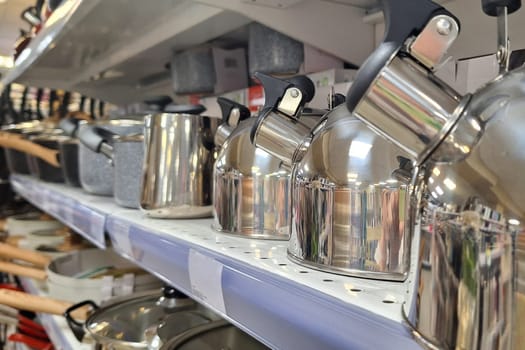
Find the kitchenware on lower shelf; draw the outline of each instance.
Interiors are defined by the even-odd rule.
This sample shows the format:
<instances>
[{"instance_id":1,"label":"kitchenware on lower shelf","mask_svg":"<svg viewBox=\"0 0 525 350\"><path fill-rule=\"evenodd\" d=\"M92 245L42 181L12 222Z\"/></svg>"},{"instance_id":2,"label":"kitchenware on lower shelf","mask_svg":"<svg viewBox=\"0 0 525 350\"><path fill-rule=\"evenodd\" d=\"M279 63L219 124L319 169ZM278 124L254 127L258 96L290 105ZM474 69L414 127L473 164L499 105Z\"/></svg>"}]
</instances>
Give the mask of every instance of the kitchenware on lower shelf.
<instances>
[{"instance_id":1,"label":"kitchenware on lower shelf","mask_svg":"<svg viewBox=\"0 0 525 350\"><path fill-rule=\"evenodd\" d=\"M235 350L261 350L269 348L238 328L223 320L219 320L214 322L195 327L175 337L163 346L160 350L220 350L224 349Z\"/></svg>"},{"instance_id":2,"label":"kitchenware on lower shelf","mask_svg":"<svg viewBox=\"0 0 525 350\"><path fill-rule=\"evenodd\" d=\"M30 233L39 230L43 230L47 229L51 230L64 228L64 225L60 222L46 215L39 212L29 212L27 213L11 216L6 219L6 228L11 236L17 235L26 237Z\"/></svg>"},{"instance_id":3,"label":"kitchenware on lower shelf","mask_svg":"<svg viewBox=\"0 0 525 350\"><path fill-rule=\"evenodd\" d=\"M367 278L393 280L405 280L409 266L409 237L405 224L408 213L408 197L406 193L410 176L410 163L405 161L407 153L375 133L348 112L344 105L338 106L320 119L315 127L306 124L302 112L306 97L313 95L314 86L306 77L285 81L260 74L255 74L268 92L265 107L253 128L253 140L256 146L260 147L292 167L291 235L287 255L295 262L326 271Z\"/></svg>"},{"instance_id":4,"label":"kitchenware on lower shelf","mask_svg":"<svg viewBox=\"0 0 525 350\"><path fill-rule=\"evenodd\" d=\"M150 115L145 118L145 152L143 170L141 200L141 209L146 216L160 218L193 218L210 216L212 211L212 174L215 157L213 138L220 119L201 116L205 109L202 105L190 106L168 105L162 113Z\"/></svg>"},{"instance_id":5,"label":"kitchenware on lower shelf","mask_svg":"<svg viewBox=\"0 0 525 350\"><path fill-rule=\"evenodd\" d=\"M516 252L515 235L522 235L525 218L525 181L518 175L525 171L523 124L525 67L506 72L508 43L505 16L520 7L521 1L483 1L484 10L492 16L498 15L501 29L498 55L501 71L499 76L472 94L462 96L437 78L433 72L459 33L459 22L450 12L430 1L384 1L388 36L361 68L348 93L347 108L376 131L406 150L415 166L411 186L410 199L412 204L409 227L414 236L412 247L415 258L403 308L403 313L411 332L422 345L428 348L460 349L522 349L524 344L517 341L517 336L523 333L523 322L517 322L516 311L522 308L523 296L517 289L516 276L524 272L515 269L525 259Z\"/></svg>"},{"instance_id":6,"label":"kitchenware on lower shelf","mask_svg":"<svg viewBox=\"0 0 525 350\"><path fill-rule=\"evenodd\" d=\"M272 239L289 239L289 223L290 201L289 197L290 183L290 170L282 166L282 161L262 150L254 147L250 140L250 131L257 118L250 118L249 108L221 97L217 101L221 107L223 118L222 124L218 127L215 137L215 144L221 148L214 166L213 211L214 218L213 227L220 232L234 234L253 238Z\"/></svg>"},{"instance_id":7,"label":"kitchenware on lower shelf","mask_svg":"<svg viewBox=\"0 0 525 350\"><path fill-rule=\"evenodd\" d=\"M116 303L110 303L106 306L98 307L90 301L83 302L70 307L64 314L77 339L82 340L87 332L95 341L105 349L155 349L156 345L149 341L156 338L155 332L159 324L177 313L191 310L202 317L202 322L220 319L218 316L200 306L183 294L172 288L166 287L162 294L157 292L138 297L132 297ZM75 310L85 305L89 305L94 308L94 312L89 316L85 322L78 322L72 314ZM178 317L177 327L180 333L191 327L197 322L187 317Z\"/></svg>"},{"instance_id":8,"label":"kitchenware on lower shelf","mask_svg":"<svg viewBox=\"0 0 525 350\"><path fill-rule=\"evenodd\" d=\"M113 181L114 193L113 193L115 202L122 206L132 208L140 208L140 202L142 167L144 156L144 136L140 134L121 136L106 129L92 125L84 128L82 135L82 141L85 146L94 152L101 153L110 160L114 167L114 178L109 181Z\"/></svg>"},{"instance_id":9,"label":"kitchenware on lower shelf","mask_svg":"<svg viewBox=\"0 0 525 350\"><path fill-rule=\"evenodd\" d=\"M11 273L47 282L47 287L50 295L56 298L77 302L81 300L89 299L99 303L114 296L124 295L157 288L162 284L157 278L136 267L131 263L110 250L89 249L77 251L70 254L52 259L36 252L24 249L9 246L4 249L5 244L0 244L0 256L5 256L13 259L25 261L35 264L38 268L6 262L0 262L0 271Z\"/></svg>"},{"instance_id":10,"label":"kitchenware on lower shelf","mask_svg":"<svg viewBox=\"0 0 525 350\"><path fill-rule=\"evenodd\" d=\"M87 147L83 142L83 135L85 130L89 130L90 125L94 125L122 136L143 133L144 124L141 120L121 119L105 120L80 124L78 135L80 140L79 155L80 180L83 189L90 193L97 195L112 196L114 191L113 183L114 175L114 167L105 155L96 152Z\"/></svg>"}]
</instances>

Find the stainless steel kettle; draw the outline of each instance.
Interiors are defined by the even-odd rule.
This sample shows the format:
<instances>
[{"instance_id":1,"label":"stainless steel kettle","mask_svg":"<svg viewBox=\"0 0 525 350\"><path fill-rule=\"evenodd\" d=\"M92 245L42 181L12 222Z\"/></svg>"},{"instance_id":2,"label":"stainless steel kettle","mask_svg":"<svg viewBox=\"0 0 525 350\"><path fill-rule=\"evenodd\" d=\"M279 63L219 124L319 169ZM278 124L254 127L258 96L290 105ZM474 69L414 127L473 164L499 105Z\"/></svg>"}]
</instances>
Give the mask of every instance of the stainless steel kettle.
<instances>
[{"instance_id":1,"label":"stainless steel kettle","mask_svg":"<svg viewBox=\"0 0 525 350\"><path fill-rule=\"evenodd\" d=\"M417 258L412 265L403 312L415 337L427 348L462 349L501 349L524 348L515 338L517 326L516 309L523 308L524 295L517 293L515 279L516 269L515 258L523 255L515 252L515 235L521 232L525 216L525 182L518 176L525 169L524 140L521 134L525 104L524 84L525 68L502 75L473 94L462 97L435 77L432 71L458 34L460 25L455 17L440 6L429 1L384 1L387 30L385 40L363 65L348 93L347 104L350 111L410 154L415 166L411 186L410 228L414 237L412 249ZM517 10L516 1L484 1L503 8L494 13Z\"/></svg>"},{"instance_id":2,"label":"stainless steel kettle","mask_svg":"<svg viewBox=\"0 0 525 350\"><path fill-rule=\"evenodd\" d=\"M407 182L410 178L411 164L406 161L408 154L382 137L377 135L364 124L350 114L343 104L316 120L316 126L308 123L303 106L314 91L313 84L304 78L285 81L257 74L265 89L266 101L265 107L253 129L253 140L255 144L279 158L286 164L293 166L292 181L291 237L288 250L289 257L296 262L326 271L361 277L392 280L405 280L408 271L410 242L405 223L408 210Z\"/></svg>"},{"instance_id":3,"label":"stainless steel kettle","mask_svg":"<svg viewBox=\"0 0 525 350\"><path fill-rule=\"evenodd\" d=\"M214 189L213 208L214 220L213 227L220 232L240 235L253 238L268 239L289 239L289 211L290 169L283 166L282 161L262 150L253 146L250 140L250 131L257 118L250 118L250 112L248 108L233 101L220 97L216 100L221 107L223 122L218 128L215 138L215 144L221 147L214 168Z\"/></svg>"},{"instance_id":4,"label":"stainless steel kettle","mask_svg":"<svg viewBox=\"0 0 525 350\"><path fill-rule=\"evenodd\" d=\"M145 133L144 137L145 149L143 168L141 200L140 206L146 216L161 218L191 218L212 216L212 176L215 157L214 134L220 120L199 115L206 110L202 105L168 105L162 113L145 116Z\"/></svg>"}]
</instances>

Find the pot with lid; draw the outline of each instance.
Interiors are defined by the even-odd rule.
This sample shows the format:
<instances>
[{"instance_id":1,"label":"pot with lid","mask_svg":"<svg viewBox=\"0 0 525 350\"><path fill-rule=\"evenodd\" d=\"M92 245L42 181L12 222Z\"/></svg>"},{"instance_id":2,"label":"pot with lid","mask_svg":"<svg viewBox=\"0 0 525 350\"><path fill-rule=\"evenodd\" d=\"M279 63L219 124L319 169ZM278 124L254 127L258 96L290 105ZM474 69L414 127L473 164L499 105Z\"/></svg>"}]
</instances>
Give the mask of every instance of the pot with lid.
<instances>
[{"instance_id":1,"label":"pot with lid","mask_svg":"<svg viewBox=\"0 0 525 350\"><path fill-rule=\"evenodd\" d=\"M408 201L407 190L410 177L410 163L406 161L407 153L375 133L348 112L344 105L339 105L317 120L316 126L309 125L304 117L303 106L313 94L313 84L305 77L285 81L260 74L255 74L268 92L265 108L254 125L252 133L254 143L292 167L291 234L288 249L288 257L296 262L325 271L375 279L404 280L408 272L409 260L408 248L409 238L405 229ZM340 96L332 96L334 104L344 101Z\"/></svg>"},{"instance_id":2,"label":"pot with lid","mask_svg":"<svg viewBox=\"0 0 525 350\"><path fill-rule=\"evenodd\" d=\"M114 168L111 162L106 155L95 151L89 147L92 127L94 125L100 128L121 136L143 133L144 124L142 120L120 119L113 120L100 120L93 122L84 123L79 126L78 136L80 141L80 145L78 154L79 162L80 180L83 189L92 194L107 196L112 196L114 192Z\"/></svg>"},{"instance_id":3,"label":"pot with lid","mask_svg":"<svg viewBox=\"0 0 525 350\"><path fill-rule=\"evenodd\" d=\"M141 202L141 209L146 216L161 218L184 218L207 217L211 215L212 209L212 176L215 157L214 135L220 119L201 116L205 109L202 105L168 105L163 112L146 116L145 121L145 151L143 167Z\"/></svg>"},{"instance_id":4,"label":"pot with lid","mask_svg":"<svg viewBox=\"0 0 525 350\"><path fill-rule=\"evenodd\" d=\"M136 297L126 298L99 308L93 301L86 301L73 305L66 310L64 315L76 338L80 341L88 334L102 349L120 350L139 349L148 349L150 345L148 341L148 335L152 328L156 328L167 317L178 312L199 309L199 305L182 293L171 287L164 287L162 294L157 292ZM85 321L81 322L75 319L73 315L76 310L83 309L87 304L94 310Z\"/></svg>"},{"instance_id":5,"label":"pot with lid","mask_svg":"<svg viewBox=\"0 0 525 350\"><path fill-rule=\"evenodd\" d=\"M514 175L525 169L523 138L520 133L525 105L523 86L525 71L523 67L507 73L506 64L508 41L506 35L501 35L500 51L501 75L471 95L462 96L435 77L432 71L459 33L459 22L452 14L431 1L399 1L393 2L384 1L386 21L389 25L385 40L363 65L348 93L347 106L355 115L407 151L416 165L412 179L411 192L410 230L414 236L412 248L418 258L414 263L403 313L416 339L427 348L464 349L521 349L523 345L516 340L522 323L515 311L523 307L525 298L516 288L516 267L515 258L523 262L523 254L516 252L515 235L521 233L525 216L525 182ZM491 15L501 15L500 22L504 25L504 17L520 7L520 1L492 1L483 1L484 11Z\"/></svg>"},{"instance_id":6,"label":"pot with lid","mask_svg":"<svg viewBox=\"0 0 525 350\"><path fill-rule=\"evenodd\" d=\"M144 136L141 134L134 134L122 136L103 128L95 126L88 126L83 130L82 139L83 144L91 150L104 155L110 160L114 167L114 179L109 180L113 181L114 193L114 199L116 203L122 206L132 208L139 208L140 200L142 166L144 155L144 148L143 144Z\"/></svg>"},{"instance_id":7,"label":"pot with lid","mask_svg":"<svg viewBox=\"0 0 525 350\"><path fill-rule=\"evenodd\" d=\"M252 237L252 238L289 239L289 207L290 173L289 168L284 167L281 160L252 145L250 139L250 132L252 125L256 122L256 118L250 118L250 112L248 108L233 101L220 97L216 100L220 105L223 117L223 122L218 128L215 137L215 144L221 147L216 160L214 170L213 227L220 232Z\"/></svg>"}]
</instances>

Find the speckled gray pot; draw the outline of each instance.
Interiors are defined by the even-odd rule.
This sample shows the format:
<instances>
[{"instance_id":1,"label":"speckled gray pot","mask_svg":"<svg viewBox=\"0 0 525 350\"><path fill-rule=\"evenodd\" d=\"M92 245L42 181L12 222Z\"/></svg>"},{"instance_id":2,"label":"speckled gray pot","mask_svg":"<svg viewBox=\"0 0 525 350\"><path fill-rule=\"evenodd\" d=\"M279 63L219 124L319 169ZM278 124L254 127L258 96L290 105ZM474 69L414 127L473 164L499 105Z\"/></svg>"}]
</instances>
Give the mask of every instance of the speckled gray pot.
<instances>
[{"instance_id":1,"label":"speckled gray pot","mask_svg":"<svg viewBox=\"0 0 525 350\"><path fill-rule=\"evenodd\" d=\"M94 152L81 143L79 149L79 157L80 181L83 189L88 192L96 195L113 196L114 180L114 168L110 160L103 154ZM121 120L98 121L94 123L98 126L107 129L119 135L128 135L132 134L143 133L144 125L142 121L121 119ZM90 124L88 123L80 126L80 130Z\"/></svg>"},{"instance_id":2,"label":"speckled gray pot","mask_svg":"<svg viewBox=\"0 0 525 350\"><path fill-rule=\"evenodd\" d=\"M144 150L143 135L133 135L118 138L114 144L114 169L115 173L114 184L114 198L116 203L122 206L132 208L140 208L142 170L142 166L144 155Z\"/></svg>"}]
</instances>

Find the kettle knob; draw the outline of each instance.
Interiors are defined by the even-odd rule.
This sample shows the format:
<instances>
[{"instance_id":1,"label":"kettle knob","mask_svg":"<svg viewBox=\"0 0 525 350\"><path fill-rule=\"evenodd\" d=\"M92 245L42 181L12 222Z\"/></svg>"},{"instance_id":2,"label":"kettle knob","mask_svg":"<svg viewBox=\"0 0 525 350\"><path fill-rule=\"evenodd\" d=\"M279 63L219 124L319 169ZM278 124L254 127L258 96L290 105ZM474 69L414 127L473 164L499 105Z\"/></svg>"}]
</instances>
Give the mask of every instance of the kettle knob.
<instances>
[{"instance_id":1,"label":"kettle knob","mask_svg":"<svg viewBox=\"0 0 525 350\"><path fill-rule=\"evenodd\" d=\"M173 287L169 286L165 286L162 290L162 293L165 298L172 299L188 298L188 296L177 289Z\"/></svg>"},{"instance_id":2,"label":"kettle knob","mask_svg":"<svg viewBox=\"0 0 525 350\"><path fill-rule=\"evenodd\" d=\"M162 96L155 96L147 99L142 102L147 105L150 108L155 111L162 111L169 104L173 102L172 98L168 96L164 95L160 95Z\"/></svg>"},{"instance_id":3,"label":"kettle knob","mask_svg":"<svg viewBox=\"0 0 525 350\"><path fill-rule=\"evenodd\" d=\"M222 122L232 126L236 126L240 121L250 118L251 114L250 110L245 106L241 104L226 98L222 97L218 97L217 102L221 108L222 118ZM234 111L238 111L238 115L237 120L231 120Z\"/></svg>"},{"instance_id":4,"label":"kettle knob","mask_svg":"<svg viewBox=\"0 0 525 350\"><path fill-rule=\"evenodd\" d=\"M507 13L510 14L518 10L521 6L521 0L482 0L482 8L485 14L489 16L496 17L499 15L499 8L507 7Z\"/></svg>"}]
</instances>

